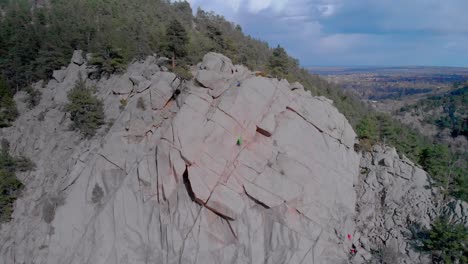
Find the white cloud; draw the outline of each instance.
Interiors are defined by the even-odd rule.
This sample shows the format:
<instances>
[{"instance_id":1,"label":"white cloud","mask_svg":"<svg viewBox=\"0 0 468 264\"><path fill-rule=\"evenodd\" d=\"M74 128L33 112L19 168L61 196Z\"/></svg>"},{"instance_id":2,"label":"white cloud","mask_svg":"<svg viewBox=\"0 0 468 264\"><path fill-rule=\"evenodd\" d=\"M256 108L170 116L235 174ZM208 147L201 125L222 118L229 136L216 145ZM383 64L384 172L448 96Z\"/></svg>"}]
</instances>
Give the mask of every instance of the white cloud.
<instances>
[{"instance_id":1,"label":"white cloud","mask_svg":"<svg viewBox=\"0 0 468 264\"><path fill-rule=\"evenodd\" d=\"M468 17L464 13L468 8L468 0L272 0L189 0L195 10L199 5L206 10L213 11L242 26L245 32L268 42L273 46L281 44L293 55L303 60L305 64L318 61L327 64L358 63L362 61L370 64L377 63L392 63L431 64L444 63L450 60L467 65L468 59Z\"/></svg>"},{"instance_id":2,"label":"white cloud","mask_svg":"<svg viewBox=\"0 0 468 264\"><path fill-rule=\"evenodd\" d=\"M272 0L252 0L248 1L248 7L249 11L253 13L257 13L270 7Z\"/></svg>"}]
</instances>

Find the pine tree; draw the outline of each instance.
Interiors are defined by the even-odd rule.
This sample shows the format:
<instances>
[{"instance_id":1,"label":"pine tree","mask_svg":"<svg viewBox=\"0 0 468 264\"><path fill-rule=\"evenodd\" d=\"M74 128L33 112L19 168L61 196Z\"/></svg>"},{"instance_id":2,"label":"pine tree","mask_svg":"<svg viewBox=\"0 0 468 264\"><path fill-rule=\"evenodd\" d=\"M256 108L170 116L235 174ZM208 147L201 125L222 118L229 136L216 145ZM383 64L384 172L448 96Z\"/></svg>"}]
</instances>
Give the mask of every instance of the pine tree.
<instances>
[{"instance_id":1,"label":"pine tree","mask_svg":"<svg viewBox=\"0 0 468 264\"><path fill-rule=\"evenodd\" d=\"M175 69L176 62L176 58L184 58L187 54L187 45L189 40L187 32L183 26L178 20L174 19L170 23L167 29L166 35L167 39L167 46L168 50L171 54L172 58L172 68Z\"/></svg>"},{"instance_id":2,"label":"pine tree","mask_svg":"<svg viewBox=\"0 0 468 264\"><path fill-rule=\"evenodd\" d=\"M279 44L275 49L274 47L272 54L269 59L268 63L268 67L272 74L278 77L285 77L289 72L289 57L286 51Z\"/></svg>"}]
</instances>

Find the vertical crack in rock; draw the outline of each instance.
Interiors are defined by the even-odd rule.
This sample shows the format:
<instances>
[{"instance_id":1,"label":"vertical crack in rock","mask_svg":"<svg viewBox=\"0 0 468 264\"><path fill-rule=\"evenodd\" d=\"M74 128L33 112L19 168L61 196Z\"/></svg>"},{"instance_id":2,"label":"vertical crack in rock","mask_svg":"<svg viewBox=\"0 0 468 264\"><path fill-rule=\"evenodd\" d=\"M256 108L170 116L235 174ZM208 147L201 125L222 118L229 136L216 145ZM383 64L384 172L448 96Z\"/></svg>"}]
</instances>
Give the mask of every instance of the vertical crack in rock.
<instances>
[{"instance_id":1,"label":"vertical crack in rock","mask_svg":"<svg viewBox=\"0 0 468 264\"><path fill-rule=\"evenodd\" d=\"M156 177L156 194L158 203L160 203L159 185L160 175L159 177L158 168L158 161L157 157L158 147L157 145L155 148L155 165L156 171L155 169Z\"/></svg>"},{"instance_id":2,"label":"vertical crack in rock","mask_svg":"<svg viewBox=\"0 0 468 264\"><path fill-rule=\"evenodd\" d=\"M238 239L238 238L235 232L234 233L234 229L233 229L231 224L229 220L225 219L226 223L227 223L230 230L235 238Z\"/></svg>"},{"instance_id":3,"label":"vertical crack in rock","mask_svg":"<svg viewBox=\"0 0 468 264\"><path fill-rule=\"evenodd\" d=\"M200 204L200 201L196 199L196 197L191 186L191 184L188 175L188 166L186 166L186 168L183 174L183 182L188 194L192 201L197 203Z\"/></svg>"}]
</instances>

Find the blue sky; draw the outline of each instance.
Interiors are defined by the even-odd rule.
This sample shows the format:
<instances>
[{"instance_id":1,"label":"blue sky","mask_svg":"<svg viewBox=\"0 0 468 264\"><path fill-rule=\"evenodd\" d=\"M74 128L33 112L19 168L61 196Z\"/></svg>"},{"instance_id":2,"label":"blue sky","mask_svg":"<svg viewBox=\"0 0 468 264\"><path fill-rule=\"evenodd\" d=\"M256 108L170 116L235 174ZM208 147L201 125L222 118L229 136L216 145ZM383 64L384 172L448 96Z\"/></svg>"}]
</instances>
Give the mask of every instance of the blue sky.
<instances>
[{"instance_id":1,"label":"blue sky","mask_svg":"<svg viewBox=\"0 0 468 264\"><path fill-rule=\"evenodd\" d=\"M194 10L199 6L206 10L213 11L224 16L229 20L241 25L245 33L266 41L273 46L280 44L292 55L300 60L302 66L346 66L369 65L394 66L403 65L452 66L468 66L468 0L189 0Z\"/></svg>"}]
</instances>

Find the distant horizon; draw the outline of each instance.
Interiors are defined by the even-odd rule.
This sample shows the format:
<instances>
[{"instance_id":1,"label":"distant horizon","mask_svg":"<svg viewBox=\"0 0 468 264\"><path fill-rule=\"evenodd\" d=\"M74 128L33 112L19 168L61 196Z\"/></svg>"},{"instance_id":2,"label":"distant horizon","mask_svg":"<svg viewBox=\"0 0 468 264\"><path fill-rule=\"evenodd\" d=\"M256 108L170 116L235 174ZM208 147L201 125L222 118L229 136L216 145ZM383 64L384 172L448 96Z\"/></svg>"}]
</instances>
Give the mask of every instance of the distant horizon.
<instances>
[{"instance_id":1,"label":"distant horizon","mask_svg":"<svg viewBox=\"0 0 468 264\"><path fill-rule=\"evenodd\" d=\"M311 65L307 66L301 66L307 69L312 68L449 68L464 69L468 70L468 66L442 66L422 65Z\"/></svg>"},{"instance_id":2,"label":"distant horizon","mask_svg":"<svg viewBox=\"0 0 468 264\"><path fill-rule=\"evenodd\" d=\"M385 1L363 0L358 1L346 0L234 0L230 1L214 0L188 0L195 13L198 7L208 11L213 11L240 25L244 33L267 42L271 47L282 46L305 67L312 65L328 66L343 65L350 66L361 65L367 67L375 65L384 67L414 65L433 67L468 67L468 16L464 13L468 8L468 0L429 1L423 0L403 0Z\"/></svg>"}]
</instances>

